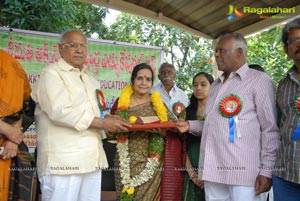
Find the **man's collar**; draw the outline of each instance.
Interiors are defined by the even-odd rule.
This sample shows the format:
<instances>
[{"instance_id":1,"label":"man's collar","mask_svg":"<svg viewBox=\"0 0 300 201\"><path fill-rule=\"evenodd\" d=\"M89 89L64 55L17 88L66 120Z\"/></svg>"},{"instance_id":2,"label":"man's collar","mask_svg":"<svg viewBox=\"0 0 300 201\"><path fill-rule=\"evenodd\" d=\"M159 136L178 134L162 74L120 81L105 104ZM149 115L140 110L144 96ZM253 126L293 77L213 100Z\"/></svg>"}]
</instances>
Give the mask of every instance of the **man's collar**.
<instances>
[{"instance_id":1,"label":"man's collar","mask_svg":"<svg viewBox=\"0 0 300 201\"><path fill-rule=\"evenodd\" d=\"M62 58L61 57L58 61L58 64L61 69L65 71L80 71L80 69L76 68L69 64ZM82 69L82 72L86 73L88 71L88 67L84 65Z\"/></svg>"},{"instance_id":2,"label":"man's collar","mask_svg":"<svg viewBox=\"0 0 300 201\"><path fill-rule=\"evenodd\" d=\"M172 87L171 90L176 90L176 83L174 82ZM163 89L165 90L165 88L162 82L161 81L159 86Z\"/></svg>"},{"instance_id":3,"label":"man's collar","mask_svg":"<svg viewBox=\"0 0 300 201\"><path fill-rule=\"evenodd\" d=\"M249 67L247 63L246 63L242 65L237 71L233 72L230 73L229 77L233 76L235 74L240 77L241 81L242 80L246 77L247 73L247 72L249 69ZM225 78L225 73L221 73L223 74L219 77L219 80L223 82Z\"/></svg>"}]
</instances>

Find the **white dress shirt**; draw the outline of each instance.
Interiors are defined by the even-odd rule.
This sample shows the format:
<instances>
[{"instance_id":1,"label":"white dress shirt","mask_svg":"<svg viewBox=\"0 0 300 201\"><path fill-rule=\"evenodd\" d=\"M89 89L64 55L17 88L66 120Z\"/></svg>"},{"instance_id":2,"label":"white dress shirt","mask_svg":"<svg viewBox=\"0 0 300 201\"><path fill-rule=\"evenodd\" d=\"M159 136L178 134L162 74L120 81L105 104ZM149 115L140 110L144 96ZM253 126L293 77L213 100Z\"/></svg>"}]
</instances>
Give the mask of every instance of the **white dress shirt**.
<instances>
[{"instance_id":1,"label":"white dress shirt","mask_svg":"<svg viewBox=\"0 0 300 201\"><path fill-rule=\"evenodd\" d=\"M169 109L171 111L174 113L173 109L173 105L178 102L183 104L186 108L188 106L189 102L187 94L184 91L177 87L175 83L169 93L166 91L162 83L161 82L154 86L153 86L150 92L157 91L160 93L162 99L166 105ZM176 114L175 115L176 117Z\"/></svg>"},{"instance_id":2,"label":"white dress shirt","mask_svg":"<svg viewBox=\"0 0 300 201\"><path fill-rule=\"evenodd\" d=\"M39 178L43 176L47 173L59 175L82 173L86 173L98 170L98 169L107 167L107 159L102 144L101 138L97 129L88 128L95 117L99 117L100 113L97 103L96 94L95 90L99 87L99 83L88 74L88 69L84 68L80 70L71 66L62 59L56 63L52 64L43 69L36 88L32 92L32 97L37 103L35 115L37 130L37 146L38 152L37 165Z\"/></svg>"}]
</instances>

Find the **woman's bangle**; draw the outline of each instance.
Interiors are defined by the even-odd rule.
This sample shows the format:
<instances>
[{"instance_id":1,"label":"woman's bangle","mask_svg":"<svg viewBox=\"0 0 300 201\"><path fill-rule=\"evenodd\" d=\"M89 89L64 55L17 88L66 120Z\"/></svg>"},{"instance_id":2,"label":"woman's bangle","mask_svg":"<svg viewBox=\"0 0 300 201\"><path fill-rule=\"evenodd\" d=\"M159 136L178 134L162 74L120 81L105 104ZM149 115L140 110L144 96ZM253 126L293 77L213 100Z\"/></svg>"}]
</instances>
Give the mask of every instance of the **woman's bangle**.
<instances>
[{"instance_id":1,"label":"woman's bangle","mask_svg":"<svg viewBox=\"0 0 300 201\"><path fill-rule=\"evenodd\" d=\"M190 180L192 180L193 175L194 177L195 171L193 171L193 172L190 176Z\"/></svg>"}]
</instances>

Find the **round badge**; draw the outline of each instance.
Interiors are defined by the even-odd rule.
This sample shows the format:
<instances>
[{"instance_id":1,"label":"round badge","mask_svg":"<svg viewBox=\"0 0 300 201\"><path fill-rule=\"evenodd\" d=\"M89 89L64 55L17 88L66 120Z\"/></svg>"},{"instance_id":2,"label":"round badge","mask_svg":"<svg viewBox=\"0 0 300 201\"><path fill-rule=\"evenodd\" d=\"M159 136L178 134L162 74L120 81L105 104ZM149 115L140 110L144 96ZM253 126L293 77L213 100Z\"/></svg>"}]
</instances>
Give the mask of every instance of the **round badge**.
<instances>
[{"instance_id":1,"label":"round badge","mask_svg":"<svg viewBox=\"0 0 300 201\"><path fill-rule=\"evenodd\" d=\"M177 117L185 108L185 107L181 102L178 102L174 103L172 107L173 112Z\"/></svg>"},{"instance_id":2,"label":"round badge","mask_svg":"<svg viewBox=\"0 0 300 201\"><path fill-rule=\"evenodd\" d=\"M101 111L105 111L106 109L106 103L104 97L104 96L101 90L97 89L96 92L97 99L98 103L98 106Z\"/></svg>"},{"instance_id":3,"label":"round badge","mask_svg":"<svg viewBox=\"0 0 300 201\"><path fill-rule=\"evenodd\" d=\"M295 104L296 113L299 115L300 115L300 97L299 95L296 99Z\"/></svg>"},{"instance_id":4,"label":"round badge","mask_svg":"<svg viewBox=\"0 0 300 201\"><path fill-rule=\"evenodd\" d=\"M233 94L230 94L221 99L221 100L219 103L219 109L218 107L220 114L224 117L228 118L238 115L242 108L242 100L237 95Z\"/></svg>"}]
</instances>

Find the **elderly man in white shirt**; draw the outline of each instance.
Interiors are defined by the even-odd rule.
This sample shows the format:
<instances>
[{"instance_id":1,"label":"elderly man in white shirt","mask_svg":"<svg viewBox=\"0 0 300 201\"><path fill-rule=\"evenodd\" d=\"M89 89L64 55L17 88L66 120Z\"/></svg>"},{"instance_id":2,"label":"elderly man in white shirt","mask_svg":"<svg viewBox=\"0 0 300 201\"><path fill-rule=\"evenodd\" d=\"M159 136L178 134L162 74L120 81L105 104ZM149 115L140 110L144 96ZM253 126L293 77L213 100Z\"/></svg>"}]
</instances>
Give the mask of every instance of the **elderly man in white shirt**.
<instances>
[{"instance_id":1,"label":"elderly man in white shirt","mask_svg":"<svg viewBox=\"0 0 300 201\"><path fill-rule=\"evenodd\" d=\"M160 92L160 94L164 102L169 109L177 117L185 107L187 107L189 102L187 94L184 91L177 87L175 82L176 76L176 71L174 65L167 63L162 63L159 69L159 73L158 77L160 81L160 82L151 89L151 92L156 91Z\"/></svg>"},{"instance_id":2,"label":"elderly man in white shirt","mask_svg":"<svg viewBox=\"0 0 300 201\"><path fill-rule=\"evenodd\" d=\"M97 81L88 74L88 69L84 64L87 54L87 39L79 30L72 30L64 33L59 44L59 50L62 58L59 61L44 68L41 74L37 86L31 95L34 100L37 104L35 114L37 130L37 165L38 175L41 185L43 201L55 201L59 200L70 201L82 200L87 201L99 201L101 192L101 169L107 167L107 159L102 145L102 141L99 129L112 132L121 131L128 131L129 124L118 116L107 116L103 119L99 118L100 114L95 91L99 85Z\"/></svg>"}]
</instances>

